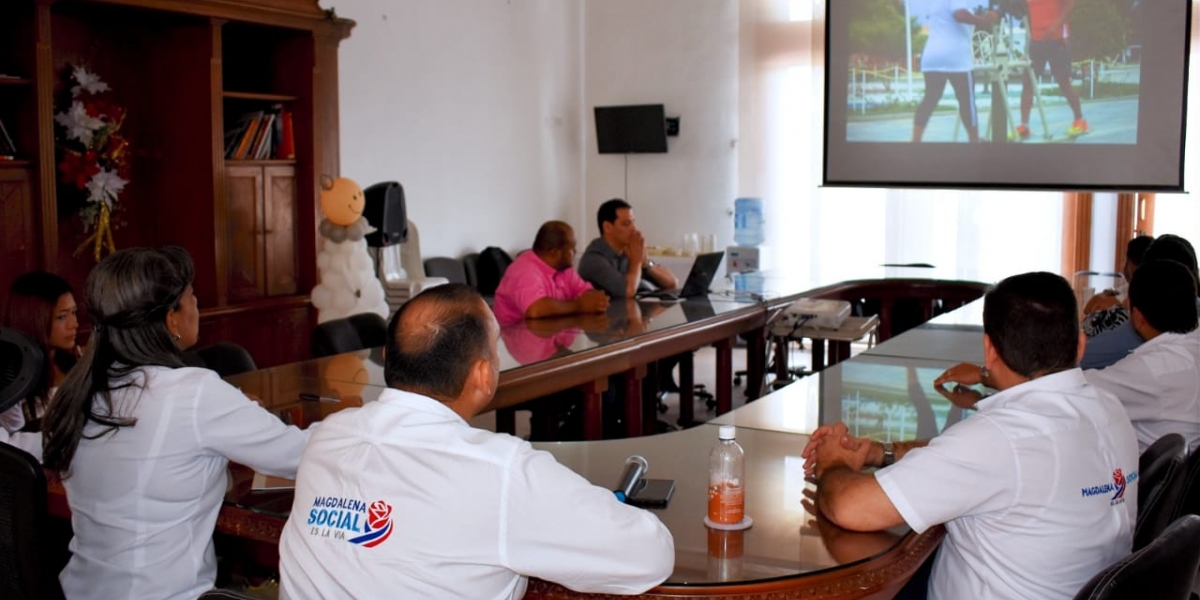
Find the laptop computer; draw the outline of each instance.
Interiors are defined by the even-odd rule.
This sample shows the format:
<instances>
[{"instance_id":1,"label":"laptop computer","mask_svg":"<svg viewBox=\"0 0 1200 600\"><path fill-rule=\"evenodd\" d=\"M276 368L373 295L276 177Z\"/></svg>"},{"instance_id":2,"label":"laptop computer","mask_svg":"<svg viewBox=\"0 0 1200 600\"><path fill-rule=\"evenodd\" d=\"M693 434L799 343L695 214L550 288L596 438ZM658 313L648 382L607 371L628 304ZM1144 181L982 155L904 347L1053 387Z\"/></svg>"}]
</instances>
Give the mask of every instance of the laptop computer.
<instances>
[{"instance_id":1,"label":"laptop computer","mask_svg":"<svg viewBox=\"0 0 1200 600\"><path fill-rule=\"evenodd\" d=\"M709 292L709 287L723 261L724 251L706 253L697 255L684 285L680 288L639 293L637 298L655 298L665 300L675 300L693 297L706 296Z\"/></svg>"}]
</instances>

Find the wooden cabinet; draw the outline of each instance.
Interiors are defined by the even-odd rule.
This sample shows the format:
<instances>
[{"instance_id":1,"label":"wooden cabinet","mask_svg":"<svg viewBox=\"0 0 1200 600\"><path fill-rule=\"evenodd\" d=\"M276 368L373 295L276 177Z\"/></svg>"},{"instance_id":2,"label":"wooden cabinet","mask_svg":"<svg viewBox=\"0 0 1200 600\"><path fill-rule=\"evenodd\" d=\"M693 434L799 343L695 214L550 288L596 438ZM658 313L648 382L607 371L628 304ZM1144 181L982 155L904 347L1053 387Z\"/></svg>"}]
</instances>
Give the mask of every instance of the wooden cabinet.
<instances>
[{"instance_id":1,"label":"wooden cabinet","mask_svg":"<svg viewBox=\"0 0 1200 600\"><path fill-rule=\"evenodd\" d=\"M319 177L338 175L337 48L354 24L320 8L317 0L5 0L0 3L0 76L0 116L20 150L18 160L0 164L0 286L21 272L38 267L61 274L80 290L94 262L89 253L74 254L85 235L76 215L58 194L55 114L66 90L64 74L71 65L84 65L111 86L111 100L126 111L122 132L129 141L130 179L118 200L116 247L179 245L190 251L196 266L195 290L201 307L202 343L230 340L249 348L260 367L307 356L308 329L314 320L307 294L317 282L316 256ZM293 122L295 154L287 160L227 160L224 136L246 111L284 107Z\"/></svg>"},{"instance_id":2,"label":"wooden cabinet","mask_svg":"<svg viewBox=\"0 0 1200 600\"><path fill-rule=\"evenodd\" d=\"M36 268L36 240L33 227L32 194L29 169L24 167L7 166L0 162L0 290L5 290L0 295L6 294L14 279L22 273Z\"/></svg>"},{"instance_id":3,"label":"wooden cabinet","mask_svg":"<svg viewBox=\"0 0 1200 600\"><path fill-rule=\"evenodd\" d=\"M263 166L239 164L228 166L225 175L224 220L223 239L227 240L224 272L229 302L243 302L269 297L295 294L299 291L296 246L297 233L294 227L296 207L296 191L295 170L290 166Z\"/></svg>"}]
</instances>

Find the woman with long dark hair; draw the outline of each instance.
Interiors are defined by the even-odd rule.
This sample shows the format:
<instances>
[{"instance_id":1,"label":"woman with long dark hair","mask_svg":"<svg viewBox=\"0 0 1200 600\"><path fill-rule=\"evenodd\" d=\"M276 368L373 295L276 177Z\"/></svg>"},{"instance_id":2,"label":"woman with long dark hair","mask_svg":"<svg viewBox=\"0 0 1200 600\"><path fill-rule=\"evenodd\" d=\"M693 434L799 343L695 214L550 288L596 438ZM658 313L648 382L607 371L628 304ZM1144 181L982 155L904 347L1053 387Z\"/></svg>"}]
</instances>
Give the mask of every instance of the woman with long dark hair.
<instances>
[{"instance_id":1,"label":"woman with long dark hair","mask_svg":"<svg viewBox=\"0 0 1200 600\"><path fill-rule=\"evenodd\" d=\"M41 382L31 395L0 415L0 440L26 450L40 460L42 456L41 418L53 393L77 360L79 352L76 342L78 323L76 316L76 303L71 286L59 276L43 271L32 271L18 277L10 288L0 320L0 325L24 332L44 350L44 361Z\"/></svg>"},{"instance_id":2,"label":"woman with long dark hair","mask_svg":"<svg viewBox=\"0 0 1200 600\"><path fill-rule=\"evenodd\" d=\"M308 433L286 425L209 370L185 367L179 353L197 341L200 318L192 285L193 265L190 256L180 248L135 248L118 251L102 260L87 277L86 298L94 329L85 353L62 384L45 417L44 465L63 474L75 534L70 546L73 555L60 577L67 598L140 598L160 600L193 600L215 583L216 565L212 534L226 488L228 462L232 460L271 475L294 477Z\"/></svg>"}]
</instances>

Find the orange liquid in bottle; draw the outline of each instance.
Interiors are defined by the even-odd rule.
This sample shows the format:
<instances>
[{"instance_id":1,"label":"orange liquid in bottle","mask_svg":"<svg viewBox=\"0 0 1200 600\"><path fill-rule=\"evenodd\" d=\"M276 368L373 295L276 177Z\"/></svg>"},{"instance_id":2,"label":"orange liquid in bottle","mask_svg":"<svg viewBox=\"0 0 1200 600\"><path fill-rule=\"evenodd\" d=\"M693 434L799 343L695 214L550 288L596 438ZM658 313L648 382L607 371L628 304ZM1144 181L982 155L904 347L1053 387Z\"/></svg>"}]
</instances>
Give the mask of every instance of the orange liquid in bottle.
<instances>
[{"instance_id":1,"label":"orange liquid in bottle","mask_svg":"<svg viewBox=\"0 0 1200 600\"><path fill-rule=\"evenodd\" d=\"M744 517L744 489L731 487L727 484L714 484L709 487L708 496L708 518L713 522L725 524L732 524L741 522Z\"/></svg>"}]
</instances>

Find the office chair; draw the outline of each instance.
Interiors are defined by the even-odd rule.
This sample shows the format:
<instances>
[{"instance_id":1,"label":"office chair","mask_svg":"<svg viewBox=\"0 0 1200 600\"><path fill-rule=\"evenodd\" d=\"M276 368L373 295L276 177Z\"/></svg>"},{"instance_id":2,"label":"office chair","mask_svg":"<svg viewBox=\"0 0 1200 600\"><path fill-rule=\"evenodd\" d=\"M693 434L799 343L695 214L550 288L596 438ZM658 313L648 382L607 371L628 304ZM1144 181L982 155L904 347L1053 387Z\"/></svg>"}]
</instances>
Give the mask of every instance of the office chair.
<instances>
[{"instance_id":1,"label":"office chair","mask_svg":"<svg viewBox=\"0 0 1200 600\"><path fill-rule=\"evenodd\" d=\"M1178 518L1189 514L1200 515L1200 443L1192 449L1186 461L1183 475L1181 489L1174 513L1174 518Z\"/></svg>"},{"instance_id":2,"label":"office chair","mask_svg":"<svg viewBox=\"0 0 1200 600\"><path fill-rule=\"evenodd\" d=\"M232 590L222 589L214 589L202 593L197 600L262 600L261 596L252 595Z\"/></svg>"},{"instance_id":3,"label":"office chair","mask_svg":"<svg viewBox=\"0 0 1200 600\"><path fill-rule=\"evenodd\" d=\"M6 327L0 327L0 413L7 410L32 393L41 381L44 364L44 351L32 338L18 330Z\"/></svg>"},{"instance_id":4,"label":"office chair","mask_svg":"<svg viewBox=\"0 0 1200 600\"><path fill-rule=\"evenodd\" d=\"M1143 454L1144 460L1139 460L1139 500L1133 547L1135 551L1144 547L1152 541L1170 524L1177 505L1177 498L1182 490L1185 460L1182 437L1175 433L1164 436L1150 446Z\"/></svg>"},{"instance_id":5,"label":"office chair","mask_svg":"<svg viewBox=\"0 0 1200 600\"><path fill-rule=\"evenodd\" d=\"M1160 535L1143 548L1109 566L1089 580L1075 596L1073 600L1128 600L1152 598L1156 600L1188 600L1200 563L1200 516L1188 515L1174 522Z\"/></svg>"},{"instance_id":6,"label":"office chair","mask_svg":"<svg viewBox=\"0 0 1200 600\"><path fill-rule=\"evenodd\" d=\"M476 268L477 290L484 296L494 296L497 287L509 265L513 262L512 257L502 249L490 245L480 253L476 261Z\"/></svg>"},{"instance_id":7,"label":"office chair","mask_svg":"<svg viewBox=\"0 0 1200 600\"><path fill-rule=\"evenodd\" d=\"M1170 433L1161 437L1146 448L1139 457L1139 476L1141 483L1139 487L1139 507L1143 505L1150 492L1150 486L1144 485L1147 480L1155 481L1159 480L1173 458L1184 453L1187 441L1178 433Z\"/></svg>"},{"instance_id":8,"label":"office chair","mask_svg":"<svg viewBox=\"0 0 1200 600\"><path fill-rule=\"evenodd\" d=\"M362 313L342 319L331 320L320 324L313 332L311 349L313 357L318 358L347 352L385 346L387 337L387 323L376 313Z\"/></svg>"},{"instance_id":9,"label":"office chair","mask_svg":"<svg viewBox=\"0 0 1200 600\"><path fill-rule=\"evenodd\" d=\"M239 345L231 342L220 342L203 348L183 352L181 356L185 364L189 366L209 369L224 377L257 370L256 365L252 357L246 349Z\"/></svg>"},{"instance_id":10,"label":"office chair","mask_svg":"<svg viewBox=\"0 0 1200 600\"><path fill-rule=\"evenodd\" d=\"M446 257L434 257L424 260L424 272L427 277L438 277L447 279L451 283L469 284L463 261Z\"/></svg>"},{"instance_id":11,"label":"office chair","mask_svg":"<svg viewBox=\"0 0 1200 600\"><path fill-rule=\"evenodd\" d=\"M420 248L420 236L417 226L408 219L405 242L370 249L376 264L376 271L384 289L386 301L390 312L394 312L407 301L425 289L449 282L445 278L426 276Z\"/></svg>"},{"instance_id":12,"label":"office chair","mask_svg":"<svg viewBox=\"0 0 1200 600\"><path fill-rule=\"evenodd\" d=\"M47 485L44 470L35 457L17 447L0 443L0 597L16 600L62 599L56 571L50 567L49 549L43 538L50 530L47 509ZM35 341L15 329L0 327L0 411L7 410L32 393L42 378L44 353Z\"/></svg>"},{"instance_id":13,"label":"office chair","mask_svg":"<svg viewBox=\"0 0 1200 600\"><path fill-rule=\"evenodd\" d=\"M463 257L462 261L467 284L473 288L479 290L478 269L478 263L479 253L468 253Z\"/></svg>"}]
</instances>

